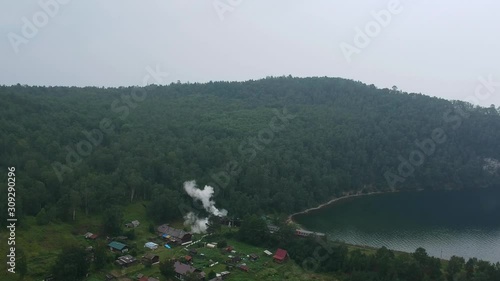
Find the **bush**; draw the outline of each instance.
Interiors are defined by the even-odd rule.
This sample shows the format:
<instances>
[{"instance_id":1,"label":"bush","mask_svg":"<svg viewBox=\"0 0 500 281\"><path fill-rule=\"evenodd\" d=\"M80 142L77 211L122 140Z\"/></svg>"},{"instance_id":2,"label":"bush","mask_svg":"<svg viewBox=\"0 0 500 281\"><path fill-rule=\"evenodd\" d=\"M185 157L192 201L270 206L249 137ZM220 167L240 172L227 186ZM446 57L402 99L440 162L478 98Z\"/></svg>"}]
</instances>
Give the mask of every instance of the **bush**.
<instances>
[{"instance_id":1,"label":"bush","mask_svg":"<svg viewBox=\"0 0 500 281\"><path fill-rule=\"evenodd\" d=\"M135 231L134 229L131 230L126 232L125 235L129 240L135 240L136 236Z\"/></svg>"},{"instance_id":2,"label":"bush","mask_svg":"<svg viewBox=\"0 0 500 281\"><path fill-rule=\"evenodd\" d=\"M42 208L38 214L36 216L36 223L39 225L46 225L48 224L50 220L48 214L46 212L45 208Z\"/></svg>"},{"instance_id":3,"label":"bush","mask_svg":"<svg viewBox=\"0 0 500 281\"><path fill-rule=\"evenodd\" d=\"M222 235L227 239L231 239L235 238L235 233L237 232L234 232L230 231L232 232L227 232Z\"/></svg>"},{"instance_id":4,"label":"bush","mask_svg":"<svg viewBox=\"0 0 500 281\"><path fill-rule=\"evenodd\" d=\"M223 248L227 247L227 241L225 240L220 240L217 244L217 248Z\"/></svg>"},{"instance_id":5,"label":"bush","mask_svg":"<svg viewBox=\"0 0 500 281\"><path fill-rule=\"evenodd\" d=\"M80 231L77 227L73 227L71 231L71 234L76 236L77 235L81 234L80 233Z\"/></svg>"},{"instance_id":6,"label":"bush","mask_svg":"<svg viewBox=\"0 0 500 281\"><path fill-rule=\"evenodd\" d=\"M129 254L133 256L137 256L137 251L134 249L133 249L129 251Z\"/></svg>"}]
</instances>

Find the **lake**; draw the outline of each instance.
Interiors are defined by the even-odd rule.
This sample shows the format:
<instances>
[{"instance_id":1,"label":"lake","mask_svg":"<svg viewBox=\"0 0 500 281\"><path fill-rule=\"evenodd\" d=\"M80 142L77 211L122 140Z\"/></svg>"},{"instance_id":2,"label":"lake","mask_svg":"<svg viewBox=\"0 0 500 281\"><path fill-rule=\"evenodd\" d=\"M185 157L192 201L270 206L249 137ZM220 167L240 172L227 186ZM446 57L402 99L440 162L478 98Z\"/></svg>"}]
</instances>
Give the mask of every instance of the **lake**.
<instances>
[{"instance_id":1,"label":"lake","mask_svg":"<svg viewBox=\"0 0 500 281\"><path fill-rule=\"evenodd\" d=\"M325 233L333 240L339 240L351 244L379 247L385 246L390 249L408 252L414 252L416 248L421 247L425 248L429 254L436 257L449 258L453 255L461 256L467 259L473 257L493 262L500 262L500 189L483 189L479 190L406 192L379 194L343 199L323 208L309 213L295 216L294 220L305 228L311 230Z\"/></svg>"}]
</instances>

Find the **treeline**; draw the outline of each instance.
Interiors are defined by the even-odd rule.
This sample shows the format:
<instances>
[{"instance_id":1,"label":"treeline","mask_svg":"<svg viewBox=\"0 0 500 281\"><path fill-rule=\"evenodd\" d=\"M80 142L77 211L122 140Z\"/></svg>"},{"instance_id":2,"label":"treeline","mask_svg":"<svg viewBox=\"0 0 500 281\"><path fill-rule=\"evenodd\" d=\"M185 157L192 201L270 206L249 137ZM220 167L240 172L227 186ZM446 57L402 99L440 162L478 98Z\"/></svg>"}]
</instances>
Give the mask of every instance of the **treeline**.
<instances>
[{"instance_id":1,"label":"treeline","mask_svg":"<svg viewBox=\"0 0 500 281\"><path fill-rule=\"evenodd\" d=\"M191 199L183 192L182 182L195 179L201 186L208 184L215 187L217 206L229 210L230 215L239 216L250 213L289 213L313 206L346 191L424 188L431 189L500 186L499 173L491 164L500 158L500 109L475 107L467 103L451 101L388 89L378 89L372 85L338 78L305 78L278 77L246 82L217 82L143 87L102 88L0 86L0 170L6 171L9 166L16 167L17 215L41 216L39 223L77 220L80 214L98 214L112 205L124 205L137 200L146 201L149 215L158 222L182 217L181 205L191 206ZM0 208L6 209L6 193L0 193ZM7 213L1 212L0 221L4 225ZM0 173L0 181L6 182L5 173Z\"/></svg>"},{"instance_id":2,"label":"treeline","mask_svg":"<svg viewBox=\"0 0 500 281\"><path fill-rule=\"evenodd\" d=\"M352 281L422 281L426 280L433 281L487 281L500 280L500 263L493 264L489 262L472 258L466 261L464 258L453 256L449 261L445 262L437 258L429 256L424 248L419 248L413 253L396 253L384 247L379 249L372 253L359 249L349 250L345 244L328 241L323 238L303 238L295 237L290 226L286 224L279 224L280 230L272 234L268 231L266 222L257 216L250 216L245 219L235 238L255 246L286 249L291 257L304 271L324 273L332 273L341 280Z\"/></svg>"}]
</instances>

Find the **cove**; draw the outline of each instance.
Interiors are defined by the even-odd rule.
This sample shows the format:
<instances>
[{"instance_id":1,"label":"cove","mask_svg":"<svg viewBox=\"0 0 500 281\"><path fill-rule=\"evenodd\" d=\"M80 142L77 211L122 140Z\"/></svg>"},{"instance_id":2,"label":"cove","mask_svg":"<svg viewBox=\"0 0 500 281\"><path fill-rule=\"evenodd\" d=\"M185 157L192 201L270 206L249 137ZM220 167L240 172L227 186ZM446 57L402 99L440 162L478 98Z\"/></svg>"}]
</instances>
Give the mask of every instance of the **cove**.
<instances>
[{"instance_id":1,"label":"cove","mask_svg":"<svg viewBox=\"0 0 500 281\"><path fill-rule=\"evenodd\" d=\"M408 252L414 252L417 247L424 247L430 255L447 259L454 255L466 258L474 257L496 263L500 261L500 189L469 189L471 190L405 192L378 194L348 198L337 201L320 209L294 216L294 220L308 230L326 233L331 240L338 240L351 244L368 246L377 248L385 246L389 249Z\"/></svg>"}]
</instances>

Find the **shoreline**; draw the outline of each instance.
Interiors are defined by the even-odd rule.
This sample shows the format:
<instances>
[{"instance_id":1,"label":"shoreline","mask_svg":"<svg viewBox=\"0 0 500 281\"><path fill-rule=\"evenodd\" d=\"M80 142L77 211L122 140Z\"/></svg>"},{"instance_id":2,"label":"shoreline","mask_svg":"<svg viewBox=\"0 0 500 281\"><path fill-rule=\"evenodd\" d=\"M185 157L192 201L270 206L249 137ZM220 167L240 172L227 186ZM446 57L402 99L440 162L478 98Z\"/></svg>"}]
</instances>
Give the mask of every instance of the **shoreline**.
<instances>
[{"instance_id":1,"label":"shoreline","mask_svg":"<svg viewBox=\"0 0 500 281\"><path fill-rule=\"evenodd\" d=\"M356 192L356 193L343 195L339 197L334 198L330 200L315 207L312 207L302 211L294 213L288 216L287 223L291 223L298 224L298 223L294 221L294 216L305 214L307 214L312 211L319 210L330 205L334 203L345 199L357 197L375 195L380 194L395 193L400 191L394 190L392 191L377 191L366 193L361 193L360 191Z\"/></svg>"}]
</instances>

